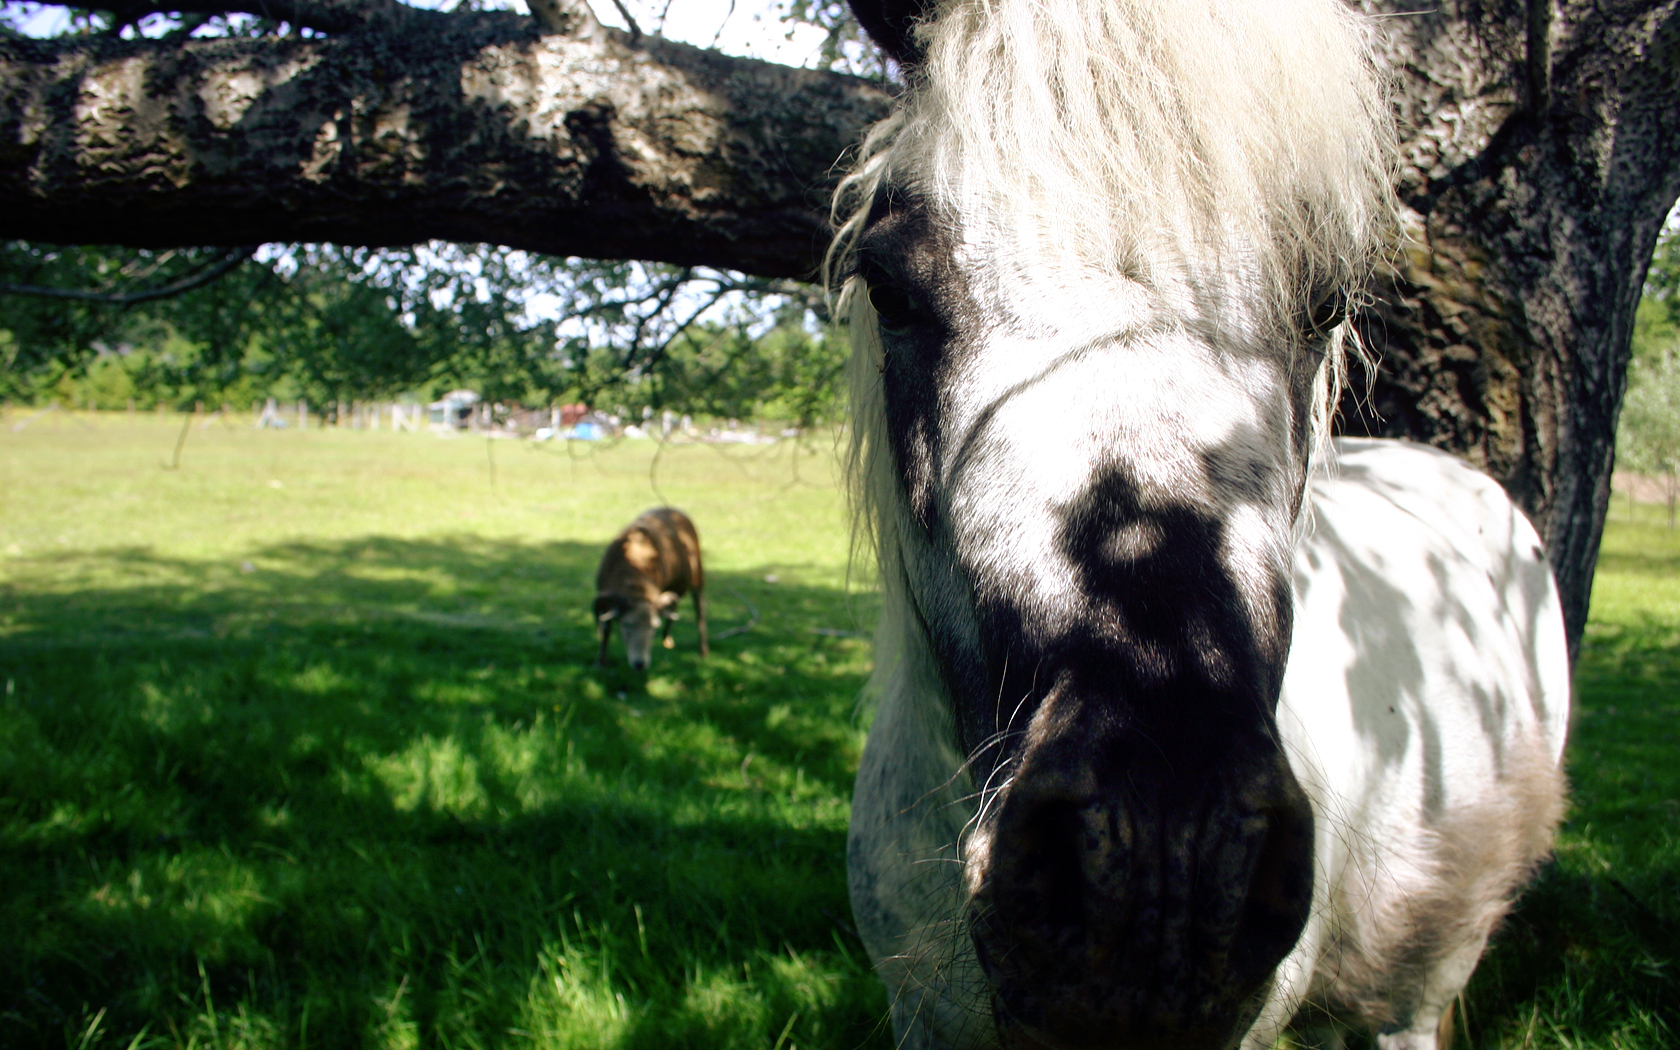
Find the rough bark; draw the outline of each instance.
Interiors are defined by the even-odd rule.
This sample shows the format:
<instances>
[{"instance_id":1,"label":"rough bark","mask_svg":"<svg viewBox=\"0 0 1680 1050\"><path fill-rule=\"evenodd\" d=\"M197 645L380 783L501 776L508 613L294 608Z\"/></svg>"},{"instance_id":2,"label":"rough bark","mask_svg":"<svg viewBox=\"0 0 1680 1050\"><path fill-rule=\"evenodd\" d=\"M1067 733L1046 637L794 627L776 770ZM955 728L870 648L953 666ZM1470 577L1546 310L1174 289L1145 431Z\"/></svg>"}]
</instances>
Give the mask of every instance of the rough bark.
<instances>
[{"instance_id":1,"label":"rough bark","mask_svg":"<svg viewBox=\"0 0 1680 1050\"><path fill-rule=\"evenodd\" d=\"M1680 21L1675 0L1453 0L1427 5L1371 0L1373 11L1386 15L1381 49L1395 76L1403 139L1399 190L1411 241L1398 255L1365 322L1367 341L1382 358L1369 404L1344 404L1349 430L1417 439L1465 455L1501 481L1542 532L1563 593L1572 657L1581 637L1609 495L1615 426L1624 389L1634 313L1657 234L1680 189Z\"/></svg>"},{"instance_id":2,"label":"rough bark","mask_svg":"<svg viewBox=\"0 0 1680 1050\"><path fill-rule=\"evenodd\" d=\"M597 28L582 35L541 34L533 20L499 12L445 15L411 11L393 32L388 22L327 39L0 40L0 237L159 246L322 240L365 245L409 244L430 238L502 244L550 253L723 266L771 276L809 276L828 240L825 204L838 158L891 104L883 90L852 77L783 67Z\"/></svg>"}]
</instances>

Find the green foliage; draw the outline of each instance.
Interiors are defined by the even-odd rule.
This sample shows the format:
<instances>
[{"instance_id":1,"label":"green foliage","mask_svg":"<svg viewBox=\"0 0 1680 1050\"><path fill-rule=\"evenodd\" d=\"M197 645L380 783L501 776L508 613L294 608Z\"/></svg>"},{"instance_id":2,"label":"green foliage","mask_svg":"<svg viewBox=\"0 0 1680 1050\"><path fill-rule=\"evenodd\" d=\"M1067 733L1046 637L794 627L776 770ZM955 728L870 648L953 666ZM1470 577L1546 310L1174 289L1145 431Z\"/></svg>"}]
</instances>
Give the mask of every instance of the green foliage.
<instances>
[{"instance_id":1,"label":"green foliage","mask_svg":"<svg viewBox=\"0 0 1680 1050\"><path fill-rule=\"evenodd\" d=\"M555 258L491 247L438 244L375 250L310 245L271 249L218 280L170 298L125 306L0 293L0 397L121 408L132 398L138 406L245 403L268 396L322 404L470 387L492 402L642 404L687 413L745 418L769 415L808 426L836 418L840 343L815 334L818 299L809 287L693 268ZM47 247L12 241L0 246L0 284L114 292L157 286L203 262L205 253Z\"/></svg>"},{"instance_id":2,"label":"green foliage","mask_svg":"<svg viewBox=\"0 0 1680 1050\"><path fill-rule=\"evenodd\" d=\"M1647 274L1636 318L1633 342L1633 355L1636 360L1646 358L1666 347L1680 344L1680 225L1670 221L1659 236Z\"/></svg>"},{"instance_id":3,"label":"green foliage","mask_svg":"<svg viewBox=\"0 0 1680 1050\"><path fill-rule=\"evenodd\" d=\"M665 408L720 418L765 419L790 422L801 429L839 422L845 411L840 378L850 351L844 337L832 334L813 335L790 323L756 336L740 325L694 325L677 335L660 364L642 383L626 385L619 394L658 409Z\"/></svg>"},{"instance_id":4,"label":"green foliage","mask_svg":"<svg viewBox=\"0 0 1680 1050\"><path fill-rule=\"evenodd\" d=\"M1680 344L1680 313L1672 302L1654 297L1648 285L1636 310L1634 331L1632 339L1632 360L1637 361L1654 356L1666 347Z\"/></svg>"},{"instance_id":5,"label":"green foliage","mask_svg":"<svg viewBox=\"0 0 1680 1050\"><path fill-rule=\"evenodd\" d=\"M1680 225L1670 221L1659 237L1637 312L1627 390L1618 424L1616 454L1618 467L1663 479L1670 528L1675 526L1676 505L1680 500Z\"/></svg>"},{"instance_id":6,"label":"green foliage","mask_svg":"<svg viewBox=\"0 0 1680 1050\"><path fill-rule=\"evenodd\" d=\"M75 389L83 401L135 397L143 407L157 402L182 407L196 400L246 402L255 396L304 397L319 404L437 385L514 361L527 364L521 377L540 385L556 339L554 323L524 324L508 253L483 252L473 266L427 265L414 248L398 252L307 246L254 260L215 281L176 296L126 307L23 295L4 295L7 361L0 379L5 396L27 400ZM0 282L118 292L140 281L157 285L183 262L191 266L199 252L151 252L91 247L52 248L11 241L0 248Z\"/></svg>"},{"instance_id":7,"label":"green foliage","mask_svg":"<svg viewBox=\"0 0 1680 1050\"><path fill-rule=\"evenodd\" d=\"M1618 466L1663 478L1670 526L1674 528L1677 498L1680 494L1680 340L1662 349L1635 360L1630 367L1629 385L1618 427L1617 454Z\"/></svg>"},{"instance_id":8,"label":"green foliage","mask_svg":"<svg viewBox=\"0 0 1680 1050\"><path fill-rule=\"evenodd\" d=\"M198 363L213 364L223 353L243 300L237 272L222 281L187 293L181 302L151 304L151 308L137 313L116 305L22 295L0 295L0 348L0 396L28 398L38 390L56 390L66 378L78 378L94 359L142 346L142 357L122 367L123 376L108 374L105 384L129 388L137 384L164 389L193 384L201 370ZM0 243L0 283L108 292L141 284L157 286L198 266L212 253L201 251L144 252L94 247L35 247L16 241ZM197 322L187 339L163 321L170 312L190 308ZM189 336L198 336L204 345L195 347Z\"/></svg>"}]
</instances>

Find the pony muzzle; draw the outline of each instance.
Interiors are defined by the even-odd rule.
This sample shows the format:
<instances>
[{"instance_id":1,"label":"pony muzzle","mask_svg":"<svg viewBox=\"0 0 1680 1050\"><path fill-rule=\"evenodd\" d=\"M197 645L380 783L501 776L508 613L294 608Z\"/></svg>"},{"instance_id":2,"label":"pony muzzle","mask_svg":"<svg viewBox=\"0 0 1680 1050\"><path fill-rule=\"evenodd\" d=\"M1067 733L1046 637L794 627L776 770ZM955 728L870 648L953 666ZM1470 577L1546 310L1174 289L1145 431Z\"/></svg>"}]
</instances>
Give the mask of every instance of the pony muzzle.
<instances>
[{"instance_id":1,"label":"pony muzzle","mask_svg":"<svg viewBox=\"0 0 1680 1050\"><path fill-rule=\"evenodd\" d=\"M1200 792L1161 791L1164 755L1134 756L1134 776L1124 776L1125 765L1100 767L1087 760L1055 761L1033 751L1091 752L1091 748L1030 748L995 804L995 818L975 838L987 856L970 858L980 868L971 882L970 927L980 963L991 985L997 1023L1007 1045L1077 1048L1220 1050L1231 1046L1253 1021L1270 987L1272 972L1298 939L1311 907L1313 821L1309 803L1279 751L1230 762L1251 771ZM1098 779L1096 769L1121 770L1122 776Z\"/></svg>"}]
</instances>

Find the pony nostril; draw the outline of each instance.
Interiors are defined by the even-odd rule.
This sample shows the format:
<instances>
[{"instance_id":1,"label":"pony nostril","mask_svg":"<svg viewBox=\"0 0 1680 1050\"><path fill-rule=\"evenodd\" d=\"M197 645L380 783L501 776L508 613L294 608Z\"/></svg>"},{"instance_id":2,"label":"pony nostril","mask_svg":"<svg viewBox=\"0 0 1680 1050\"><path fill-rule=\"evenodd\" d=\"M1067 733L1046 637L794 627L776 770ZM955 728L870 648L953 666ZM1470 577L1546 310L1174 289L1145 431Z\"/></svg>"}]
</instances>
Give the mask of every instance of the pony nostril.
<instances>
[{"instance_id":1,"label":"pony nostril","mask_svg":"<svg viewBox=\"0 0 1680 1050\"><path fill-rule=\"evenodd\" d=\"M1113 799L1094 798L1060 789L1061 785L1030 782L1015 785L1024 789L1004 802L986 852L985 871L974 898L975 938L984 955L987 943L1009 957L994 957L987 968L994 977L1069 966L1105 965L1120 944L1135 901L1122 876L1134 863L1135 834L1131 816Z\"/></svg>"},{"instance_id":2,"label":"pony nostril","mask_svg":"<svg viewBox=\"0 0 1680 1050\"><path fill-rule=\"evenodd\" d=\"M1037 779L1028 774L1013 785L999 810L969 917L979 961L1010 1018L1035 1028L1063 1023L1039 1006L1034 987L1105 987L1116 998L1175 994L1216 987L1229 991L1219 1008L1239 1009L1297 941L1310 910L1312 894L1312 815L1305 799L1285 798L1261 810L1163 808L1151 800L1072 791L1064 778Z\"/></svg>"},{"instance_id":3,"label":"pony nostril","mask_svg":"<svg viewBox=\"0 0 1680 1050\"><path fill-rule=\"evenodd\" d=\"M994 882L1002 900L1014 899L1017 920L1044 933L1077 925L1082 917L1086 877L1086 836L1078 805L1072 802L1056 799L1043 801L1023 812L1014 822L1011 850L1000 859L1005 863L995 871Z\"/></svg>"}]
</instances>

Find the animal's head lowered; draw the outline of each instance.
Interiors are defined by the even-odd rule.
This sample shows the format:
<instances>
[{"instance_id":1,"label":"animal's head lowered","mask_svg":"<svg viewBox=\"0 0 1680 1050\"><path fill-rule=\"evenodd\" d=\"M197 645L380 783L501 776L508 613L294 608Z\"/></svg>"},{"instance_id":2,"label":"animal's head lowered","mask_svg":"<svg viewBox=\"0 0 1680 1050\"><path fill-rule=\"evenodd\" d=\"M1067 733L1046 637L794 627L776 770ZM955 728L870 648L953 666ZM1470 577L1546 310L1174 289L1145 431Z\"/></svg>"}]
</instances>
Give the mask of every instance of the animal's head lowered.
<instances>
[{"instance_id":1,"label":"animal's head lowered","mask_svg":"<svg viewBox=\"0 0 1680 1050\"><path fill-rule=\"evenodd\" d=\"M973 934L1004 1031L1050 1046L1225 1047L1246 1027L1305 919L1311 896L1311 812L1278 744L1274 714L1291 635L1291 546L1311 456L1340 382L1346 310L1388 225L1386 116L1356 21L1334 1L1232 4L1205 0L970 0L907 12L853 0L861 21L909 68L902 110L873 132L835 204L842 229L831 261L852 326L856 483L874 523L889 600L937 660L982 809L963 850Z\"/></svg>"},{"instance_id":2,"label":"animal's head lowered","mask_svg":"<svg viewBox=\"0 0 1680 1050\"><path fill-rule=\"evenodd\" d=\"M629 666L636 670L646 670L650 665L653 640L665 619L675 619L679 596L670 592L663 592L653 599L606 594L598 595L593 605L598 631L605 633L612 622L617 624L625 646Z\"/></svg>"}]
</instances>

